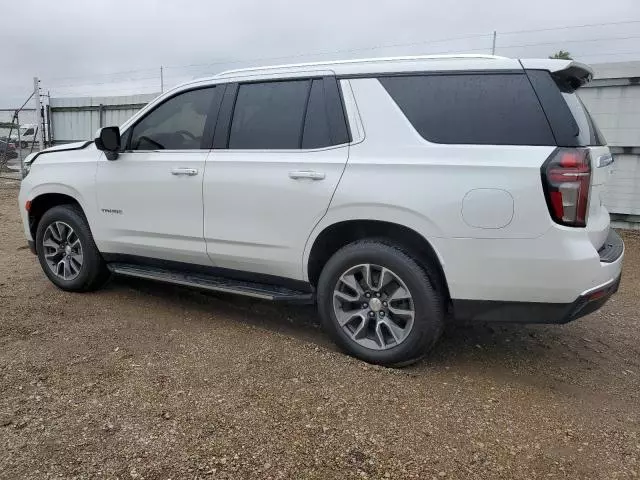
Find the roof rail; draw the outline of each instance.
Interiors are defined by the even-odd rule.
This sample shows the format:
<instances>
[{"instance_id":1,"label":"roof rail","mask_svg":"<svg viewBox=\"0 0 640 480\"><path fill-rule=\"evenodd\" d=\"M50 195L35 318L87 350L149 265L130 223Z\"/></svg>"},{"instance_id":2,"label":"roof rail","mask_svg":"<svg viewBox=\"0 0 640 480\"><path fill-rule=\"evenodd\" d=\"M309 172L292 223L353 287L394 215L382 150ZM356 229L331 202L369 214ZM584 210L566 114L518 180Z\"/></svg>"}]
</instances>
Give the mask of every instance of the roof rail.
<instances>
[{"instance_id":1,"label":"roof rail","mask_svg":"<svg viewBox=\"0 0 640 480\"><path fill-rule=\"evenodd\" d=\"M249 72L288 68L301 67L323 66L381 62L407 61L426 60L444 60L467 59L505 59L509 57L484 54L448 54L446 55L430 55L408 56L386 57L380 57L357 59L299 63L295 64L284 64L267 66L251 67L238 69L228 70L215 75L215 78Z\"/></svg>"}]
</instances>

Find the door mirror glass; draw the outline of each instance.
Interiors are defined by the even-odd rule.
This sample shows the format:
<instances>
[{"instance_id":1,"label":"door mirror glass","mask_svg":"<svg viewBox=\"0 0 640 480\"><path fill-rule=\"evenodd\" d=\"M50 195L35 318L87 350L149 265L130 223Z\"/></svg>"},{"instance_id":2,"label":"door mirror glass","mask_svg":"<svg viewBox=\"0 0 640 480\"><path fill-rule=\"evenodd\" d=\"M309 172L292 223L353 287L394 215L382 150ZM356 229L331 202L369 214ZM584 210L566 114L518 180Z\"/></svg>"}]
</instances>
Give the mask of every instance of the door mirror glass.
<instances>
[{"instance_id":1,"label":"door mirror glass","mask_svg":"<svg viewBox=\"0 0 640 480\"><path fill-rule=\"evenodd\" d=\"M109 127L101 128L96 134L95 142L97 149L108 152L116 152L120 150L121 142L119 127Z\"/></svg>"}]
</instances>

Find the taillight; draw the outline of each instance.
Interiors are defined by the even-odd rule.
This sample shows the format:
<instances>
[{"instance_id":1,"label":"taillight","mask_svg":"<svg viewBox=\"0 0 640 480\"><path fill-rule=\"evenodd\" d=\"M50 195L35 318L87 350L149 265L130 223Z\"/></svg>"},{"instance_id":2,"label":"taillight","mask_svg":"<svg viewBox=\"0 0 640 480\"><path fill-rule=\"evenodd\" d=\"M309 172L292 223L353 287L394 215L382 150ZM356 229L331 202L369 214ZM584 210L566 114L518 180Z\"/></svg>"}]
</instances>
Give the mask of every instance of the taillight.
<instances>
[{"instance_id":1,"label":"taillight","mask_svg":"<svg viewBox=\"0 0 640 480\"><path fill-rule=\"evenodd\" d=\"M581 149L558 148L542 167L542 181L549 211L554 221L563 225L575 227L586 227L589 199L589 192L591 180L591 164L588 149Z\"/></svg>"}]
</instances>

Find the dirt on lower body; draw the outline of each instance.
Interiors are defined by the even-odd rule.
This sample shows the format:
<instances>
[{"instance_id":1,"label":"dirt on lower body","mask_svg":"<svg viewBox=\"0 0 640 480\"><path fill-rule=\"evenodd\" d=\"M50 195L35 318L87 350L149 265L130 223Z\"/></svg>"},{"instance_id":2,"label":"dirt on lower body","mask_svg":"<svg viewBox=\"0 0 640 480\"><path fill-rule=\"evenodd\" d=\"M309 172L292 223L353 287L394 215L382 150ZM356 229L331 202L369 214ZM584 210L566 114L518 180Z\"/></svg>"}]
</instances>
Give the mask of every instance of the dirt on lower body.
<instances>
[{"instance_id":1,"label":"dirt on lower body","mask_svg":"<svg viewBox=\"0 0 640 480\"><path fill-rule=\"evenodd\" d=\"M0 182L0 478L240 479L267 478L363 479L410 478L582 478L595 479L634 478L640 475L640 235L623 233L627 250L621 289L602 310L568 325L451 325L433 352L419 364L400 370L374 367L339 353L319 328L314 308L287 306L139 281L115 279L96 294L71 294L60 291L47 280L27 246L18 214L17 189L11 182Z\"/></svg>"}]
</instances>

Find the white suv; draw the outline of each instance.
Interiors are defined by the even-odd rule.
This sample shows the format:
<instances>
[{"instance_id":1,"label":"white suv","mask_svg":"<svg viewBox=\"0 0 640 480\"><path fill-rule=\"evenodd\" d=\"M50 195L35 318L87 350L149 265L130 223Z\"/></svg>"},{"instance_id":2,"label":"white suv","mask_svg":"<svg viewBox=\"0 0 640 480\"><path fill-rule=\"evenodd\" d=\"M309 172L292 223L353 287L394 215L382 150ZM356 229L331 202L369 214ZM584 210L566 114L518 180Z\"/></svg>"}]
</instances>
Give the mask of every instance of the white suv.
<instances>
[{"instance_id":1,"label":"white suv","mask_svg":"<svg viewBox=\"0 0 640 480\"><path fill-rule=\"evenodd\" d=\"M447 318L487 321L564 323L598 309L618 288L625 246L612 228L601 197L613 160L595 124L574 92L593 76L586 65L564 60L521 60L487 56L389 58L270 67L230 72L182 85L158 97L121 127L101 128L95 141L51 148L27 158L28 170L19 196L26 237L50 280L63 290L86 291L100 287L112 273L267 299L316 302L326 329L343 350L367 361L391 365L407 364L423 355L437 341Z\"/></svg>"}]
</instances>

